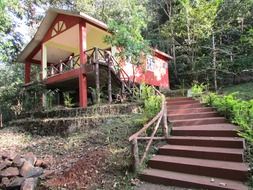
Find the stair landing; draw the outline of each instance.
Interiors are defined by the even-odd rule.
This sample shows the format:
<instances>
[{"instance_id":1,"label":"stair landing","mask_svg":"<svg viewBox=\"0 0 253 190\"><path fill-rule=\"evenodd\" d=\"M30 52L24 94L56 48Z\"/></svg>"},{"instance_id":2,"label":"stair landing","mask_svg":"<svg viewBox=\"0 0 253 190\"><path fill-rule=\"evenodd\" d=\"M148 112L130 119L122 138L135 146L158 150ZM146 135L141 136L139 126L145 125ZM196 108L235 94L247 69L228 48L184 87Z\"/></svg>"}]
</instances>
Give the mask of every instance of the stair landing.
<instances>
[{"instance_id":1,"label":"stair landing","mask_svg":"<svg viewBox=\"0 0 253 190\"><path fill-rule=\"evenodd\" d=\"M148 164L148 168L141 173L140 178L145 181L152 183L173 186L177 186L186 188L215 189L245 190L248 189L246 183L248 176L248 172L249 168L248 164L244 162L244 140L237 135L237 131L238 127L229 123L224 117L219 116L219 114L211 108L204 107L204 105L190 98L185 98L182 97L178 98L167 99L168 111L168 119L172 126L172 133L168 140L168 144L159 148L159 153L149 160Z\"/></svg>"}]
</instances>

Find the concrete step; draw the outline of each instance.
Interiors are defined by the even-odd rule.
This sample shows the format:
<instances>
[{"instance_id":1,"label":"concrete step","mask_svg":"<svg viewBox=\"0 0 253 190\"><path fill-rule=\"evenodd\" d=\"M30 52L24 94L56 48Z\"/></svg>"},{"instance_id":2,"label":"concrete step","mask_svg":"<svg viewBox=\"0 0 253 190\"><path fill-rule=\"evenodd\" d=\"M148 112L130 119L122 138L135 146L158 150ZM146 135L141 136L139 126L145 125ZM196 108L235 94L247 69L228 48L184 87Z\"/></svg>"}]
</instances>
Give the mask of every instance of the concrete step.
<instances>
[{"instance_id":1,"label":"concrete step","mask_svg":"<svg viewBox=\"0 0 253 190\"><path fill-rule=\"evenodd\" d=\"M212 117L216 117L220 115L218 113L214 111L209 111L211 112L203 112L195 113L179 114L168 114L168 119L171 120L175 120L190 119L203 118Z\"/></svg>"},{"instance_id":2,"label":"concrete step","mask_svg":"<svg viewBox=\"0 0 253 190\"><path fill-rule=\"evenodd\" d=\"M174 156L161 155L157 155L148 161L148 166L155 169L160 169L169 171L182 172L197 175L201 175L228 179L242 181L247 181L249 166L244 163L235 162L221 161L204 159L194 158L190 158Z\"/></svg>"},{"instance_id":3,"label":"concrete step","mask_svg":"<svg viewBox=\"0 0 253 190\"><path fill-rule=\"evenodd\" d=\"M200 107L202 108L197 108L181 109L167 109L168 114L182 114L197 113L208 112L212 112L213 110L213 108L207 107Z\"/></svg>"},{"instance_id":4,"label":"concrete step","mask_svg":"<svg viewBox=\"0 0 253 190\"><path fill-rule=\"evenodd\" d=\"M200 136L219 137L237 137L238 135L238 127L234 125L224 123L226 124L211 124L205 125L189 126L173 127L172 130L172 135L175 136Z\"/></svg>"},{"instance_id":5,"label":"concrete step","mask_svg":"<svg viewBox=\"0 0 253 190\"><path fill-rule=\"evenodd\" d=\"M167 103L167 108L168 110L181 109L197 108L205 107L204 106L204 105L198 102L194 102L196 103L191 103L176 105L171 104Z\"/></svg>"},{"instance_id":6,"label":"concrete step","mask_svg":"<svg viewBox=\"0 0 253 190\"><path fill-rule=\"evenodd\" d=\"M249 188L241 182L219 178L215 178L204 176L195 175L176 172L171 171L167 171L156 169L152 169L151 167L150 169L146 169L140 174L141 179L152 183L159 184L189 188L198 188L202 189L219 190L246 190Z\"/></svg>"},{"instance_id":7,"label":"concrete step","mask_svg":"<svg viewBox=\"0 0 253 190\"><path fill-rule=\"evenodd\" d=\"M188 126L200 125L213 124L225 123L227 122L226 118L222 117L208 117L208 118L192 119L176 120L170 120L170 123L171 121L173 127Z\"/></svg>"},{"instance_id":8,"label":"concrete step","mask_svg":"<svg viewBox=\"0 0 253 190\"><path fill-rule=\"evenodd\" d=\"M194 146L171 145L170 145L165 145L159 148L159 154L164 155L179 156L197 158L206 159L219 160L228 161L239 162L243 162L243 155L244 153L243 149L227 148L208 147Z\"/></svg>"},{"instance_id":9,"label":"concrete step","mask_svg":"<svg viewBox=\"0 0 253 190\"><path fill-rule=\"evenodd\" d=\"M244 148L244 141L242 138L234 137L208 137L190 136L170 136L167 141L169 144L176 145L196 146L217 147L232 148Z\"/></svg>"}]
</instances>

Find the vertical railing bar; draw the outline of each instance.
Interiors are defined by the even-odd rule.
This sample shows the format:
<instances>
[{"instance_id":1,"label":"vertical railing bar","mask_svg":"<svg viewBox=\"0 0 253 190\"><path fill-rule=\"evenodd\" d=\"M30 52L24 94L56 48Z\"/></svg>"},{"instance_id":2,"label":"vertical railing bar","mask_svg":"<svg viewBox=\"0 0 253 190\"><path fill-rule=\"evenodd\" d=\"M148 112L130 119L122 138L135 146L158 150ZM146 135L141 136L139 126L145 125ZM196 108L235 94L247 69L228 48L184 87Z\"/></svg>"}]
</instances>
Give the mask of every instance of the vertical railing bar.
<instances>
[{"instance_id":1,"label":"vertical railing bar","mask_svg":"<svg viewBox=\"0 0 253 190\"><path fill-rule=\"evenodd\" d=\"M99 63L97 59L98 57L98 51L96 47L95 49L95 61L96 59L95 63L95 67L96 81L96 93L97 103L100 103L100 85L99 70Z\"/></svg>"}]
</instances>

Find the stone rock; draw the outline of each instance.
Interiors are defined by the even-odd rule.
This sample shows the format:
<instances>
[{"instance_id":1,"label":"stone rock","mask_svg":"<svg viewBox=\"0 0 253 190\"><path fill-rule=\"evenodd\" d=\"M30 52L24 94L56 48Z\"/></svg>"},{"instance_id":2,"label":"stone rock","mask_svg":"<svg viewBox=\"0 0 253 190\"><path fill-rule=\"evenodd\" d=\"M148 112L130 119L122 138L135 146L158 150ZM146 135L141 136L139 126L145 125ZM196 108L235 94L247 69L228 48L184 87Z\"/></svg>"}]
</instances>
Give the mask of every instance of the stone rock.
<instances>
[{"instance_id":1,"label":"stone rock","mask_svg":"<svg viewBox=\"0 0 253 190\"><path fill-rule=\"evenodd\" d=\"M35 155L31 152L29 152L22 157L33 165L35 165L37 159Z\"/></svg>"},{"instance_id":2,"label":"stone rock","mask_svg":"<svg viewBox=\"0 0 253 190\"><path fill-rule=\"evenodd\" d=\"M23 157L22 159L20 155L17 155L13 160L13 165L20 168L20 166L21 168L25 160Z\"/></svg>"},{"instance_id":3,"label":"stone rock","mask_svg":"<svg viewBox=\"0 0 253 190\"><path fill-rule=\"evenodd\" d=\"M4 160L4 161L0 163L0 170L2 170L9 166L11 166L12 162L8 160Z\"/></svg>"},{"instance_id":4,"label":"stone rock","mask_svg":"<svg viewBox=\"0 0 253 190\"><path fill-rule=\"evenodd\" d=\"M17 155L17 153L13 152L12 151L9 155L8 159L12 161L13 159L14 161L14 159Z\"/></svg>"},{"instance_id":5,"label":"stone rock","mask_svg":"<svg viewBox=\"0 0 253 190\"><path fill-rule=\"evenodd\" d=\"M6 159L13 160L17 155L17 153L13 152L6 152L2 153L2 159Z\"/></svg>"},{"instance_id":6,"label":"stone rock","mask_svg":"<svg viewBox=\"0 0 253 190\"><path fill-rule=\"evenodd\" d=\"M3 177L1 181L1 183L3 187L7 187L9 185L10 181L7 177Z\"/></svg>"},{"instance_id":7,"label":"stone rock","mask_svg":"<svg viewBox=\"0 0 253 190\"><path fill-rule=\"evenodd\" d=\"M22 184L20 190L35 190L38 182L38 178L27 178Z\"/></svg>"},{"instance_id":8,"label":"stone rock","mask_svg":"<svg viewBox=\"0 0 253 190\"><path fill-rule=\"evenodd\" d=\"M25 178L16 176L17 177L15 177L11 179L10 178L10 182L8 186L6 187L11 188L20 187L23 182L24 182Z\"/></svg>"},{"instance_id":9,"label":"stone rock","mask_svg":"<svg viewBox=\"0 0 253 190\"><path fill-rule=\"evenodd\" d=\"M14 167L11 167L7 168L3 170L0 172L0 176L4 177L8 177L15 176L19 175L19 172L18 168Z\"/></svg>"},{"instance_id":10,"label":"stone rock","mask_svg":"<svg viewBox=\"0 0 253 190\"><path fill-rule=\"evenodd\" d=\"M51 175L55 173L54 172L53 170L44 170L42 176L41 174L40 179L49 179L53 176Z\"/></svg>"},{"instance_id":11,"label":"stone rock","mask_svg":"<svg viewBox=\"0 0 253 190\"><path fill-rule=\"evenodd\" d=\"M43 169L38 167L34 167L29 161L25 161L23 165L20 170L20 175L27 178L32 177L36 177L40 176L43 172Z\"/></svg>"},{"instance_id":12,"label":"stone rock","mask_svg":"<svg viewBox=\"0 0 253 190\"><path fill-rule=\"evenodd\" d=\"M44 168L44 169L48 167L48 164L42 160L41 159L37 159L36 163L35 164L36 167L40 167Z\"/></svg>"}]
</instances>

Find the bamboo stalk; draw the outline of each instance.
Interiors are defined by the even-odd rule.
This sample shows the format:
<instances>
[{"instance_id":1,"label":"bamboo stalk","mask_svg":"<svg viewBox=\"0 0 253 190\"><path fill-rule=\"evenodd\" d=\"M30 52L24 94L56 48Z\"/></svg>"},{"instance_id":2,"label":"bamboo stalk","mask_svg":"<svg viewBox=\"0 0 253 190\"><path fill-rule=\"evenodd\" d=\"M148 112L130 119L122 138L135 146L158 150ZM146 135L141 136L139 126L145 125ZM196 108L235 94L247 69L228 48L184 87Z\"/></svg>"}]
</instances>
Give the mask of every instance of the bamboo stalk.
<instances>
[{"instance_id":1,"label":"bamboo stalk","mask_svg":"<svg viewBox=\"0 0 253 190\"><path fill-rule=\"evenodd\" d=\"M138 145L138 141L136 138L132 140L131 143L132 143L131 146L131 150L133 158L133 168L135 172L138 170L139 166L139 156Z\"/></svg>"},{"instance_id":2,"label":"bamboo stalk","mask_svg":"<svg viewBox=\"0 0 253 190\"><path fill-rule=\"evenodd\" d=\"M144 153L140 162L140 164L142 164L146 157L147 153L150 148L151 145L153 141L154 136L156 133L159 127L161 120L163 116L164 115L161 115L157 122L157 123L151 136L151 138L148 143L145 149Z\"/></svg>"},{"instance_id":3,"label":"bamboo stalk","mask_svg":"<svg viewBox=\"0 0 253 190\"><path fill-rule=\"evenodd\" d=\"M155 121L159 119L163 112L163 110L159 112L148 124L144 125L144 127L137 132L131 136L129 137L129 141L131 141L135 138L136 138L142 133L148 129L146 128L149 128Z\"/></svg>"}]
</instances>

